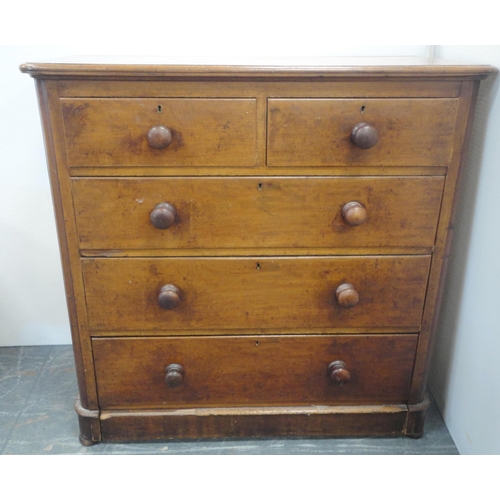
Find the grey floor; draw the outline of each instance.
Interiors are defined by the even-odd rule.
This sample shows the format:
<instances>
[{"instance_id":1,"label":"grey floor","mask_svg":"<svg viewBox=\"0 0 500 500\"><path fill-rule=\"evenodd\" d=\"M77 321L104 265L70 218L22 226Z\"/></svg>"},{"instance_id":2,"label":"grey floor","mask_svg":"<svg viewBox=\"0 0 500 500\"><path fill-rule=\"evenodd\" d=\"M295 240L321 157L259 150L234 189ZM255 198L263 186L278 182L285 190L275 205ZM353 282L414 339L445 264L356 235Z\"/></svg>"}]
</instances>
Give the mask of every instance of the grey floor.
<instances>
[{"instance_id":1,"label":"grey floor","mask_svg":"<svg viewBox=\"0 0 500 500\"><path fill-rule=\"evenodd\" d=\"M72 351L70 346L43 346L39 347L16 347L0 348L0 455L71 454L149 454L260 454L264 455L291 454L409 455L453 455L459 454L434 402L429 409L424 436L417 440L403 437L393 438L323 439L280 439L171 441L156 443L99 444L91 447L83 447L78 440L79 433L76 414L73 408L77 387Z\"/></svg>"}]
</instances>

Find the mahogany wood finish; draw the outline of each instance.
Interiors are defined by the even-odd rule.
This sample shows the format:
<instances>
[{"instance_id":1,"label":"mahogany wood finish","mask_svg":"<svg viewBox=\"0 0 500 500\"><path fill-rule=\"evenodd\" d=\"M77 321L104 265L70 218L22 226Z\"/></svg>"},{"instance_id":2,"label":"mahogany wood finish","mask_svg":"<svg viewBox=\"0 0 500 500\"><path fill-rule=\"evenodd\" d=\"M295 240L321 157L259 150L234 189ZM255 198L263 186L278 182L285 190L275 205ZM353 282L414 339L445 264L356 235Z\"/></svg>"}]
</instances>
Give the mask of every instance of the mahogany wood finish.
<instances>
[{"instance_id":1,"label":"mahogany wood finish","mask_svg":"<svg viewBox=\"0 0 500 500\"><path fill-rule=\"evenodd\" d=\"M419 331L425 295L430 256L354 257L221 258L109 258L83 259L82 266L88 310L88 326L92 332L113 331L154 331L158 332L186 330L186 335L200 330L230 330L239 329L294 330L302 328L363 327L399 328L404 327ZM178 299L179 292L166 290L166 305L173 303L171 307L159 307L157 294L167 282L181 288L182 300ZM352 285L339 298L338 289L346 280ZM359 303L353 307L359 293Z\"/></svg>"},{"instance_id":2,"label":"mahogany wood finish","mask_svg":"<svg viewBox=\"0 0 500 500\"><path fill-rule=\"evenodd\" d=\"M449 165L458 103L456 99L269 99L268 125L268 165L273 167L290 166L353 166L357 165L376 166L436 166ZM350 138L353 130L361 121L368 120L371 127L365 127L361 132L369 130L369 134L359 134L368 138L359 140L360 145Z\"/></svg>"},{"instance_id":3,"label":"mahogany wood finish","mask_svg":"<svg viewBox=\"0 0 500 500\"><path fill-rule=\"evenodd\" d=\"M366 254L365 247L433 247L444 182L443 176L370 177L322 177L252 177L126 178L73 178L73 190L80 250L137 250L144 254L153 249L219 249L308 248L342 249L363 248L359 253ZM175 207L175 220L165 232L156 230L161 220L172 221L174 211L162 203ZM159 222L150 223L152 216ZM406 248L405 254L415 252Z\"/></svg>"},{"instance_id":4,"label":"mahogany wood finish","mask_svg":"<svg viewBox=\"0 0 500 500\"><path fill-rule=\"evenodd\" d=\"M150 215L150 220L154 227L158 229L167 229L173 225L178 216L176 209L171 205L167 203L158 203L152 211Z\"/></svg>"},{"instance_id":5,"label":"mahogany wood finish","mask_svg":"<svg viewBox=\"0 0 500 500\"><path fill-rule=\"evenodd\" d=\"M349 283L342 283L336 290L336 295L337 301L341 307L346 308L351 308L358 304L359 300L359 294L353 285Z\"/></svg>"},{"instance_id":6,"label":"mahogany wood finish","mask_svg":"<svg viewBox=\"0 0 500 500\"><path fill-rule=\"evenodd\" d=\"M36 78L60 242L80 394L76 409L85 446L103 440L281 436L422 435L427 404L425 385L453 223L456 187L465 155L480 80L496 70L488 66L458 65L432 59L356 59L226 64L170 64L166 61L29 63L20 68Z\"/></svg>"},{"instance_id":7,"label":"mahogany wood finish","mask_svg":"<svg viewBox=\"0 0 500 500\"><path fill-rule=\"evenodd\" d=\"M165 369L166 374L164 380L166 385L171 388L179 387L183 383L184 379L184 369L181 365L174 363L170 363Z\"/></svg>"},{"instance_id":8,"label":"mahogany wood finish","mask_svg":"<svg viewBox=\"0 0 500 500\"><path fill-rule=\"evenodd\" d=\"M334 385L341 386L349 382L351 378L351 374L347 369L346 363L342 361L334 361L328 365L327 373L331 381Z\"/></svg>"},{"instance_id":9,"label":"mahogany wood finish","mask_svg":"<svg viewBox=\"0 0 500 500\"><path fill-rule=\"evenodd\" d=\"M180 303L180 290L174 285L169 284L162 287L158 296L158 303L162 308L166 310L170 310L174 309L178 307Z\"/></svg>"},{"instance_id":10,"label":"mahogany wood finish","mask_svg":"<svg viewBox=\"0 0 500 500\"><path fill-rule=\"evenodd\" d=\"M256 134L256 99L187 99L61 99L62 116L64 124L68 166L160 166L164 165L233 166L255 166Z\"/></svg>"},{"instance_id":11,"label":"mahogany wood finish","mask_svg":"<svg viewBox=\"0 0 500 500\"><path fill-rule=\"evenodd\" d=\"M367 123L362 122L354 126L350 136L351 142L356 146L363 149L369 149L373 147L377 143L378 139L378 133L375 127Z\"/></svg>"},{"instance_id":12,"label":"mahogany wood finish","mask_svg":"<svg viewBox=\"0 0 500 500\"><path fill-rule=\"evenodd\" d=\"M166 127L161 125L159 126L155 126L150 129L147 135L147 138L150 146L157 149L163 149L167 147L171 144L172 140L172 132Z\"/></svg>"},{"instance_id":13,"label":"mahogany wood finish","mask_svg":"<svg viewBox=\"0 0 500 500\"><path fill-rule=\"evenodd\" d=\"M357 226L364 223L367 217L367 212L365 208L359 202L355 201L351 201L344 205L342 209L342 215L345 222L351 226Z\"/></svg>"},{"instance_id":14,"label":"mahogany wood finish","mask_svg":"<svg viewBox=\"0 0 500 500\"><path fill-rule=\"evenodd\" d=\"M279 336L213 337L125 338L94 339L93 344L101 407L105 409L148 408L171 408L259 406L285 406L356 404L397 404L406 402L417 339L417 334L402 335ZM332 384L328 368L332 360L341 359L349 366L350 380L348 384ZM172 390L164 384L165 366L182 365L184 370L183 383ZM347 378L345 374L334 373L333 377ZM374 359L380 368L374 368Z\"/></svg>"},{"instance_id":15,"label":"mahogany wood finish","mask_svg":"<svg viewBox=\"0 0 500 500\"><path fill-rule=\"evenodd\" d=\"M407 433L407 418L408 414L406 405L373 405L340 407L339 406L316 406L286 407L267 407L255 408L249 407L213 409L200 408L183 410L153 410L101 411L101 433L103 441L130 441L132 435L135 440L151 440L221 438L228 436L234 438L252 438L274 436L291 437L310 436L314 437L335 436L366 436L369 428L369 436L399 436Z\"/></svg>"}]
</instances>

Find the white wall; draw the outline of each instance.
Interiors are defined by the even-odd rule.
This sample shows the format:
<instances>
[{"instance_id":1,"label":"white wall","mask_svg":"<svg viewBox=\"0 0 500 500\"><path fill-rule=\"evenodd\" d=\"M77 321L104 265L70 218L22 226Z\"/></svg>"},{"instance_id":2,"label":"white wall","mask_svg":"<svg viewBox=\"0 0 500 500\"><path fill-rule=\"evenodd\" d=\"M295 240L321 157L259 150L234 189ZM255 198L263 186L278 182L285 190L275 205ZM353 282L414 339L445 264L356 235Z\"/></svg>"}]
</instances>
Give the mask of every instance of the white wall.
<instances>
[{"instance_id":1,"label":"white wall","mask_svg":"<svg viewBox=\"0 0 500 500\"><path fill-rule=\"evenodd\" d=\"M18 66L27 57L45 57L46 51L32 47L0 47L0 80L2 87L0 94L0 149L2 153L0 168L0 345L31 345L69 343L70 339L61 268L40 122L33 80L19 72Z\"/></svg>"},{"instance_id":2,"label":"white wall","mask_svg":"<svg viewBox=\"0 0 500 500\"><path fill-rule=\"evenodd\" d=\"M463 184L455 231L453 254L450 260L430 378L430 389L437 401L453 439L461 454L500 454L500 217L499 198L500 180L500 114L499 77L495 76L482 83ZM437 46L435 56L462 62L490 64L500 68L500 46Z\"/></svg>"}]
</instances>

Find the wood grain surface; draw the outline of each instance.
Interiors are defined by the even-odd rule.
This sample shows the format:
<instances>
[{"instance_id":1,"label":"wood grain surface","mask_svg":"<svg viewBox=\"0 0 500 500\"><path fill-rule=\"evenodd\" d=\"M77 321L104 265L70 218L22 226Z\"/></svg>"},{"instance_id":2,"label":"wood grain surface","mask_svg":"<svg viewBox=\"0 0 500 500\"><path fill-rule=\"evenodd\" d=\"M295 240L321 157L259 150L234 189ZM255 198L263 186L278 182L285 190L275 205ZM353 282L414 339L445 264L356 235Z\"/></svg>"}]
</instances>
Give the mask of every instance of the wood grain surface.
<instances>
[{"instance_id":1,"label":"wood grain surface","mask_svg":"<svg viewBox=\"0 0 500 500\"><path fill-rule=\"evenodd\" d=\"M65 132L67 159L69 166L250 166L256 164L256 99L60 99ZM166 126L172 131L172 143L165 149L155 149L149 145L147 136L150 129L156 126Z\"/></svg>"},{"instance_id":2,"label":"wood grain surface","mask_svg":"<svg viewBox=\"0 0 500 500\"><path fill-rule=\"evenodd\" d=\"M212 178L127 179L73 178L73 193L80 246L83 250L122 249L126 250L175 249L301 248L376 247L433 247L443 187L443 177L269 178ZM175 207L177 214L175 222L167 229L159 230L151 223L150 214L159 203L167 203ZM367 221L355 227L347 224L342 215L343 206L352 201L360 202L367 211Z\"/></svg>"},{"instance_id":3,"label":"wood grain surface","mask_svg":"<svg viewBox=\"0 0 500 500\"><path fill-rule=\"evenodd\" d=\"M244 80L266 78L272 79L293 78L333 78L337 81L346 78L382 78L386 81L389 77L416 80L458 78L483 78L496 71L492 66L459 64L437 58L409 57L289 57L211 57L121 56L78 56L50 62L33 62L22 64L20 69L36 78L94 78L104 80L165 80L183 78L199 80L221 78L240 78Z\"/></svg>"},{"instance_id":4,"label":"wood grain surface","mask_svg":"<svg viewBox=\"0 0 500 500\"><path fill-rule=\"evenodd\" d=\"M373 80L339 80L327 82L308 78L306 81L283 79L273 81L251 80L193 80L170 80L167 85L162 80L142 80L138 86L137 81L123 80L95 80L63 79L58 81L59 93L61 97L123 97L127 98L162 97L178 97L182 98L194 96L208 98L218 97L231 98L254 97L266 99L270 96L308 98L315 97L337 98L368 97L388 98L409 97L431 98L438 97L460 97L461 82L451 79L438 81L414 80L410 79L397 81L384 79L383 85L375 84Z\"/></svg>"},{"instance_id":5,"label":"wood grain surface","mask_svg":"<svg viewBox=\"0 0 500 500\"><path fill-rule=\"evenodd\" d=\"M405 430L408 413L404 405L372 405L343 407L333 406L273 407L258 408L254 411L250 408L225 409L161 410L148 410L106 411L102 413L101 428L103 441L118 441L182 439L180 440L216 438L223 439L228 437L232 439L285 436L290 437L391 436L401 436Z\"/></svg>"},{"instance_id":6,"label":"wood grain surface","mask_svg":"<svg viewBox=\"0 0 500 500\"><path fill-rule=\"evenodd\" d=\"M450 159L458 103L458 99L268 99L268 166L340 166L344 165L385 166L446 166ZM366 122L375 127L379 136L377 144L369 149L362 149L352 144L350 137L353 127L361 122Z\"/></svg>"},{"instance_id":7,"label":"wood grain surface","mask_svg":"<svg viewBox=\"0 0 500 500\"><path fill-rule=\"evenodd\" d=\"M361 403L370 404L382 403L391 404L404 403L407 397L417 339L417 335L326 336L276 336L177 338L128 338L94 339L93 344L101 409L125 408L200 407L329 404ZM328 364L336 360L344 361L351 375L350 381L342 386L333 385L327 373ZM184 381L178 387L169 387L165 382L165 367L173 363L182 365Z\"/></svg>"},{"instance_id":8,"label":"wood grain surface","mask_svg":"<svg viewBox=\"0 0 500 500\"><path fill-rule=\"evenodd\" d=\"M377 257L207 258L129 258L83 259L82 263L90 330L155 330L159 331L207 329L220 330L253 328L268 329L342 327L411 327L419 329L430 261L430 256ZM359 302L354 308L344 309L337 302L335 291L342 283L352 283L359 294ZM164 310L158 303L158 296L162 287L168 284L174 285L180 289L180 305L173 310Z\"/></svg>"}]
</instances>

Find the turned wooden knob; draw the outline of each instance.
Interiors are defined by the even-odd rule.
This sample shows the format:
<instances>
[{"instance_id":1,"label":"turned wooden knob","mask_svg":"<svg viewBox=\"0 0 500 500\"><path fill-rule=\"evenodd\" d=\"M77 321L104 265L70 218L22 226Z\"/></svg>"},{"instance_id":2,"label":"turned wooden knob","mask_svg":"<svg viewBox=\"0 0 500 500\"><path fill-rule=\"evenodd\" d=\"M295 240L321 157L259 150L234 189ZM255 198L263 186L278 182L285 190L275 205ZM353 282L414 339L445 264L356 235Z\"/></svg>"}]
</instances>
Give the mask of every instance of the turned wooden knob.
<instances>
[{"instance_id":1,"label":"turned wooden knob","mask_svg":"<svg viewBox=\"0 0 500 500\"><path fill-rule=\"evenodd\" d=\"M169 310L175 309L180 303L180 290L175 286L171 284L167 284L161 288L160 292L158 296L158 302L160 306L164 309Z\"/></svg>"},{"instance_id":2,"label":"turned wooden knob","mask_svg":"<svg viewBox=\"0 0 500 500\"><path fill-rule=\"evenodd\" d=\"M337 301L340 306L344 308L351 308L355 306L359 301L359 295L352 284L344 283L339 286L336 291L336 295Z\"/></svg>"},{"instance_id":3,"label":"turned wooden knob","mask_svg":"<svg viewBox=\"0 0 500 500\"><path fill-rule=\"evenodd\" d=\"M163 149L169 146L172 141L172 132L166 127L161 125L159 126L155 126L150 129L147 135L148 141L150 146L157 149Z\"/></svg>"},{"instance_id":4,"label":"turned wooden knob","mask_svg":"<svg viewBox=\"0 0 500 500\"><path fill-rule=\"evenodd\" d=\"M172 387L172 388L180 386L183 382L184 374L184 370L182 366L178 364L173 363L168 365L165 369L166 372L165 377L165 383L168 387Z\"/></svg>"},{"instance_id":5,"label":"turned wooden knob","mask_svg":"<svg viewBox=\"0 0 500 500\"><path fill-rule=\"evenodd\" d=\"M174 223L177 217L177 212L174 206L167 203L158 203L152 211L150 215L150 220L153 225L158 229L162 230L171 227Z\"/></svg>"},{"instance_id":6,"label":"turned wooden knob","mask_svg":"<svg viewBox=\"0 0 500 500\"><path fill-rule=\"evenodd\" d=\"M367 215L366 209L358 202L352 201L344 205L342 209L342 217L346 223L352 226L356 226L360 225L366 221Z\"/></svg>"},{"instance_id":7,"label":"turned wooden knob","mask_svg":"<svg viewBox=\"0 0 500 500\"><path fill-rule=\"evenodd\" d=\"M329 377L331 381L334 385L341 386L347 383L351 378L350 373L346 368L346 363L342 361L338 360L329 364L327 371Z\"/></svg>"},{"instance_id":8,"label":"turned wooden knob","mask_svg":"<svg viewBox=\"0 0 500 500\"><path fill-rule=\"evenodd\" d=\"M378 139L378 133L376 129L371 125L367 123L360 123L356 125L352 130L350 138L352 143L356 146L363 149L368 149L372 147L377 143Z\"/></svg>"}]
</instances>

